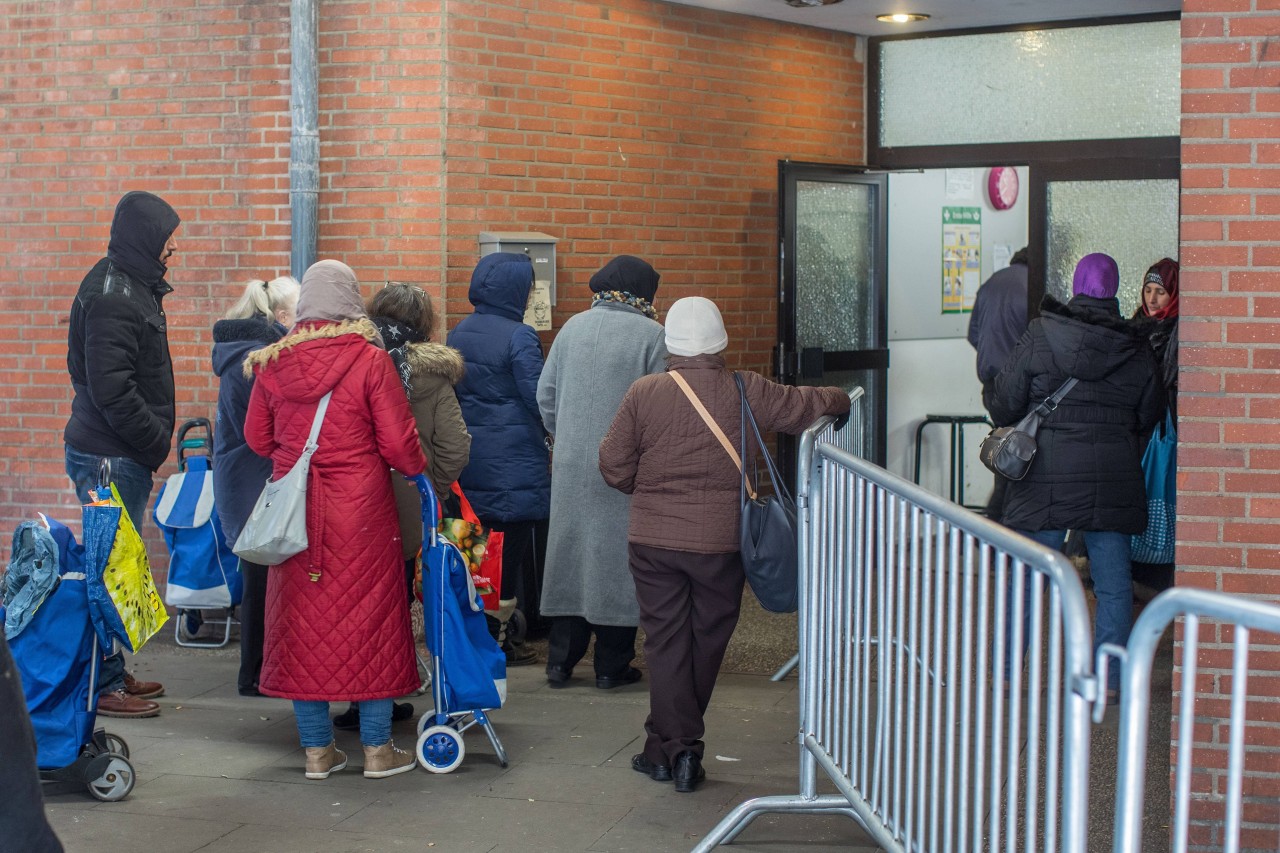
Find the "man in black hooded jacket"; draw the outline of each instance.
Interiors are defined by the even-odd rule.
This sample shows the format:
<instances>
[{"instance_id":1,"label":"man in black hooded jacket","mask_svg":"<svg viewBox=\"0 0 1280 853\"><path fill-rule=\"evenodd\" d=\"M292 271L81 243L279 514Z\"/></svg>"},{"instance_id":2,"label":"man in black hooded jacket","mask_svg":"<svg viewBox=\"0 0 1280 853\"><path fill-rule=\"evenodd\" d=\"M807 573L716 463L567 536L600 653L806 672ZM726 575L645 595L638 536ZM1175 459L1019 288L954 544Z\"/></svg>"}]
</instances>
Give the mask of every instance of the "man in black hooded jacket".
<instances>
[{"instance_id":1,"label":"man in black hooded jacket","mask_svg":"<svg viewBox=\"0 0 1280 853\"><path fill-rule=\"evenodd\" d=\"M166 281L167 262L177 249L175 235L181 219L169 204L151 192L126 192L115 208L107 254L85 275L71 309L67 360L73 391L72 413L64 432L66 470L82 503L90 500L89 490L98 484L100 466L106 462L132 523L141 528L152 486L152 474L167 460L174 427L174 381L162 300L172 289ZM105 657L99 675L98 714L115 717L148 717L158 715L161 706L149 700L164 693L161 684L138 681L125 671L121 654Z\"/></svg>"}]
</instances>

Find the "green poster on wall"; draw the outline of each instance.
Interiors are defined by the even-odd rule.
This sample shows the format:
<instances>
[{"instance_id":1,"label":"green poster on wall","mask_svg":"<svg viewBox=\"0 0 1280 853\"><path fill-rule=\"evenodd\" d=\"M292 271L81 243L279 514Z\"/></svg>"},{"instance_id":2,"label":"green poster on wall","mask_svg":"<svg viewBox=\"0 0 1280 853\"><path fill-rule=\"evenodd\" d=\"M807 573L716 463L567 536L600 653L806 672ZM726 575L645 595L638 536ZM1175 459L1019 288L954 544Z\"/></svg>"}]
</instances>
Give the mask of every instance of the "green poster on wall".
<instances>
[{"instance_id":1,"label":"green poster on wall","mask_svg":"<svg viewBox=\"0 0 1280 853\"><path fill-rule=\"evenodd\" d=\"M968 313L972 309L981 280L981 208L944 206L942 210L943 248L941 314Z\"/></svg>"}]
</instances>

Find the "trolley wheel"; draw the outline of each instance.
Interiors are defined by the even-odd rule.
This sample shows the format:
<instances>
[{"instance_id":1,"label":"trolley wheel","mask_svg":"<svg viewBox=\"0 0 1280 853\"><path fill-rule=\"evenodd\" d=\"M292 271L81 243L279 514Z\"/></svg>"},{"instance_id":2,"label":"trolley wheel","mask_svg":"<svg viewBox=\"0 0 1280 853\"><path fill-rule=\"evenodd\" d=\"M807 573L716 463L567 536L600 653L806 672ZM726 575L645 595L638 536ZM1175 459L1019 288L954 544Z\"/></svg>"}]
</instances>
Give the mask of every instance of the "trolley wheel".
<instances>
[{"instance_id":1,"label":"trolley wheel","mask_svg":"<svg viewBox=\"0 0 1280 853\"><path fill-rule=\"evenodd\" d=\"M132 791L135 783L134 769L128 758L116 753L110 752L96 757L88 766L85 773L85 783L90 793L99 800L110 802L122 800Z\"/></svg>"},{"instance_id":2,"label":"trolley wheel","mask_svg":"<svg viewBox=\"0 0 1280 853\"><path fill-rule=\"evenodd\" d=\"M197 609L180 609L177 614L179 631L182 639L189 640L194 639L199 632L204 622L202 612Z\"/></svg>"},{"instance_id":3,"label":"trolley wheel","mask_svg":"<svg viewBox=\"0 0 1280 853\"><path fill-rule=\"evenodd\" d=\"M121 737L113 733L104 733L104 738L108 752L117 754L127 759L130 757L130 751L127 742Z\"/></svg>"},{"instance_id":4,"label":"trolley wheel","mask_svg":"<svg viewBox=\"0 0 1280 853\"><path fill-rule=\"evenodd\" d=\"M434 773L449 773L458 767L466 754L462 736L449 726L431 726L420 734L417 744L417 752L419 763L427 770Z\"/></svg>"}]
</instances>

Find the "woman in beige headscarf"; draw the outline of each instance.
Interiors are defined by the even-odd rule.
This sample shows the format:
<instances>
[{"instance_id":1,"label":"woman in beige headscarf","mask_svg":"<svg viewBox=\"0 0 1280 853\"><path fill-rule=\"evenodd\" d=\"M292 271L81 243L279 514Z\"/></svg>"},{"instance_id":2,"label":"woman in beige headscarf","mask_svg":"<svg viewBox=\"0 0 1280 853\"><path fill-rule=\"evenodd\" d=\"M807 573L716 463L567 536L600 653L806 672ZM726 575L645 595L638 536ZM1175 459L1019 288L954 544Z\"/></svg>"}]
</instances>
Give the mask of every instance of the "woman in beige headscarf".
<instances>
[{"instance_id":1,"label":"woman in beige headscarf","mask_svg":"<svg viewBox=\"0 0 1280 853\"><path fill-rule=\"evenodd\" d=\"M245 426L245 441L258 454L272 459L274 479L286 474L301 455L322 397L331 395L311 462L307 494L308 548L269 571L266 636L259 688L263 694L292 699L306 761L306 778L321 779L346 766L346 755L336 748L328 710L330 700L359 701L365 777L380 778L411 770L417 761L411 753L396 749L390 738L392 700L418 688L417 668L405 598L400 541L390 468L411 476L424 472L425 462L412 414L398 375L364 309L355 275L344 263L328 259L314 264L303 277L295 327L287 337L248 356L245 371L257 371Z\"/></svg>"}]
</instances>

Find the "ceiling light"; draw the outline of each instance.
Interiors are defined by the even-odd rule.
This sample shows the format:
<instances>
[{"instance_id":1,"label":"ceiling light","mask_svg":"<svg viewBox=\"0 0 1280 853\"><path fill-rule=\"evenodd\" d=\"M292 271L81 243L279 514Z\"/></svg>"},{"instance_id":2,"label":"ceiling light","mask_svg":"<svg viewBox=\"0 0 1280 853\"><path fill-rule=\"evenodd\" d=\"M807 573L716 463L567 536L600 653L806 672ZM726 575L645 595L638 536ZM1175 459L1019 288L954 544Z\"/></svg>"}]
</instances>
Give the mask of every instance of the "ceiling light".
<instances>
[{"instance_id":1,"label":"ceiling light","mask_svg":"<svg viewBox=\"0 0 1280 853\"><path fill-rule=\"evenodd\" d=\"M917 22L929 19L931 15L919 13L893 13L891 14L883 14L877 16L877 21L887 23L896 23L901 24Z\"/></svg>"},{"instance_id":2,"label":"ceiling light","mask_svg":"<svg viewBox=\"0 0 1280 853\"><path fill-rule=\"evenodd\" d=\"M843 1L841 0L786 0L787 4L793 7L801 8L810 7L818 7L828 5L832 5Z\"/></svg>"}]
</instances>

